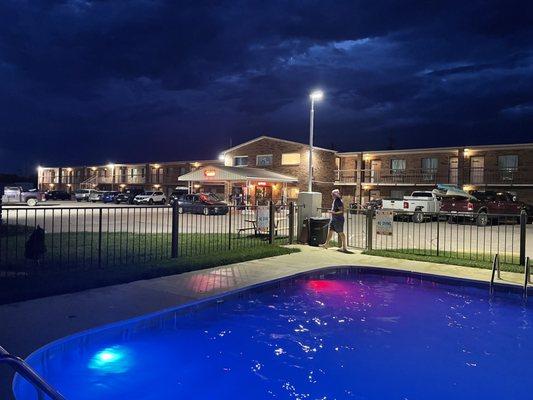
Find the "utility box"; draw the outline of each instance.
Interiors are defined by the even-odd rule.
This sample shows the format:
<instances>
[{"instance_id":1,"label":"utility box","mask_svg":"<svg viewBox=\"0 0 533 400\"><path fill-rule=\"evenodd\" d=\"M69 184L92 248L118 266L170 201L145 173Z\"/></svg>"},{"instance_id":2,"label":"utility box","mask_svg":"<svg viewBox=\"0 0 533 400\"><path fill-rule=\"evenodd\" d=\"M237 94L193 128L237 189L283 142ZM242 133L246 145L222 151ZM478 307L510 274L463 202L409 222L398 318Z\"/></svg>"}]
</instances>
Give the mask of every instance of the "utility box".
<instances>
[{"instance_id":1,"label":"utility box","mask_svg":"<svg viewBox=\"0 0 533 400\"><path fill-rule=\"evenodd\" d=\"M314 218L321 217L322 213L321 206L322 208L322 194L318 192L300 192L298 198L298 236L300 242L307 243L308 240L301 240L303 237L302 232L303 234L304 221L310 218ZM307 232L309 232L309 227L307 227ZM304 236L309 237L308 234Z\"/></svg>"}]
</instances>

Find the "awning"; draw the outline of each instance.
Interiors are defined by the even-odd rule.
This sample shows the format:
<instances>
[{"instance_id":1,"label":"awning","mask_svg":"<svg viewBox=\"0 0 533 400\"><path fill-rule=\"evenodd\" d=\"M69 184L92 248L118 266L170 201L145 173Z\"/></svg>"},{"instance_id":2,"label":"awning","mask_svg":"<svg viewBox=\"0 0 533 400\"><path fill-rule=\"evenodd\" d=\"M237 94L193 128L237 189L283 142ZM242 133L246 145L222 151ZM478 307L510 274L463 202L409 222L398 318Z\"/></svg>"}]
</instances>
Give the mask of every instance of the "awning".
<instances>
[{"instance_id":1,"label":"awning","mask_svg":"<svg viewBox=\"0 0 533 400\"><path fill-rule=\"evenodd\" d=\"M258 168L227 166L207 166L178 177L178 181L201 182L206 182L213 181L217 182L226 181L252 181L281 182L287 182L294 183L299 182L297 178Z\"/></svg>"}]
</instances>

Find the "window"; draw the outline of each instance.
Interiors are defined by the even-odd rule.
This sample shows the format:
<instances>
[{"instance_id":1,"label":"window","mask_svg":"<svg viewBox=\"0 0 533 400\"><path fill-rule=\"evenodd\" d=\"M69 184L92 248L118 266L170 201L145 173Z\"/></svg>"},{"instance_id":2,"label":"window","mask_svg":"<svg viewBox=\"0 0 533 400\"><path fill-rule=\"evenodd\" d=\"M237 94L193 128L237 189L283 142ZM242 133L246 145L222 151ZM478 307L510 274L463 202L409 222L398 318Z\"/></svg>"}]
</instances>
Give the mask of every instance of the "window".
<instances>
[{"instance_id":1,"label":"window","mask_svg":"<svg viewBox=\"0 0 533 400\"><path fill-rule=\"evenodd\" d=\"M393 173L397 172L400 173L406 170L406 161L403 159L392 159L391 162L391 169Z\"/></svg>"},{"instance_id":2,"label":"window","mask_svg":"<svg viewBox=\"0 0 533 400\"><path fill-rule=\"evenodd\" d=\"M391 190L391 198L394 199L403 199L404 195L405 195L405 191L403 190Z\"/></svg>"},{"instance_id":3,"label":"window","mask_svg":"<svg viewBox=\"0 0 533 400\"><path fill-rule=\"evenodd\" d=\"M281 164L284 165L299 165L300 163L300 153L286 153L282 154L282 159Z\"/></svg>"},{"instance_id":4,"label":"window","mask_svg":"<svg viewBox=\"0 0 533 400\"><path fill-rule=\"evenodd\" d=\"M422 179L426 181L431 181L435 180L435 176L438 168L438 159L436 158L422 158L421 162L422 172Z\"/></svg>"},{"instance_id":5,"label":"window","mask_svg":"<svg viewBox=\"0 0 533 400\"><path fill-rule=\"evenodd\" d=\"M498 165L500 170L516 170L518 167L518 156L516 155L505 155L503 156L499 156L498 159Z\"/></svg>"},{"instance_id":6,"label":"window","mask_svg":"<svg viewBox=\"0 0 533 400\"><path fill-rule=\"evenodd\" d=\"M248 164L248 156L236 156L238 157L234 157L234 166L247 166Z\"/></svg>"},{"instance_id":7,"label":"window","mask_svg":"<svg viewBox=\"0 0 533 400\"><path fill-rule=\"evenodd\" d=\"M270 153L270 155L257 155L256 160L256 165L259 166L270 166L272 165L272 161L273 157Z\"/></svg>"},{"instance_id":8,"label":"window","mask_svg":"<svg viewBox=\"0 0 533 400\"><path fill-rule=\"evenodd\" d=\"M518 155L504 155L498 157L498 165L500 173L500 177L502 181L512 181L514 177L514 173L518 170Z\"/></svg>"}]
</instances>

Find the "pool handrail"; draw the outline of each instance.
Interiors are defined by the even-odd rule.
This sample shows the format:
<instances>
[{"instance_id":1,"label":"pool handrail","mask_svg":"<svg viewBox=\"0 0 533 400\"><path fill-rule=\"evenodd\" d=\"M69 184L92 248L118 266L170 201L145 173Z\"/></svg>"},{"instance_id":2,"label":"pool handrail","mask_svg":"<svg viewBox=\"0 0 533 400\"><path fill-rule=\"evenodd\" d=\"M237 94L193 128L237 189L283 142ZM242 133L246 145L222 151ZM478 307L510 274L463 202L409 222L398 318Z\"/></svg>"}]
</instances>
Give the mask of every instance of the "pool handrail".
<instances>
[{"instance_id":1,"label":"pool handrail","mask_svg":"<svg viewBox=\"0 0 533 400\"><path fill-rule=\"evenodd\" d=\"M34 386L38 392L42 392L48 396L51 400L65 400L67 399L49 384L39 375L23 360L19 357L12 355L0 345L0 364L4 363L10 366L19 374Z\"/></svg>"},{"instance_id":2,"label":"pool handrail","mask_svg":"<svg viewBox=\"0 0 533 400\"><path fill-rule=\"evenodd\" d=\"M524 297L527 298L528 293L528 284L531 283L530 276L530 266L529 257L526 257L524 264L524 285L523 283L524 291Z\"/></svg>"},{"instance_id":3,"label":"pool handrail","mask_svg":"<svg viewBox=\"0 0 533 400\"><path fill-rule=\"evenodd\" d=\"M494 284L495 276L496 274L497 279L501 279L500 270L499 254L497 252L494 256L492 266L492 271L490 283L490 291L492 294Z\"/></svg>"}]
</instances>

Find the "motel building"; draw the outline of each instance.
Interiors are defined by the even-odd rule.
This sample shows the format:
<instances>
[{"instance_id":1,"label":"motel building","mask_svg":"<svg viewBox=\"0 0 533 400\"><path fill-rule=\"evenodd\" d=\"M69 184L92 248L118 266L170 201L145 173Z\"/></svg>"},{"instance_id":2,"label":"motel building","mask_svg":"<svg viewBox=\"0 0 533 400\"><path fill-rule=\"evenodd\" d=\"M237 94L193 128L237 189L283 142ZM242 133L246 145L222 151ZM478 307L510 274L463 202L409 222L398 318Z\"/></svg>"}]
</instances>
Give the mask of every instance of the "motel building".
<instances>
[{"instance_id":1,"label":"motel building","mask_svg":"<svg viewBox=\"0 0 533 400\"><path fill-rule=\"evenodd\" d=\"M313 190L322 193L323 206L329 206L331 189L339 188L346 203L355 203L363 205L370 200L384 198L401 198L415 190L431 190L438 184L452 184L467 190L510 192L522 201L533 204L533 143L498 145L407 149L372 151L344 152L315 147L313 154ZM122 191L128 188L138 188L146 190L161 190L168 195L177 188L188 188L190 193L204 192L214 193L228 201L236 202L242 200L253 205L267 202L284 203L297 200L299 191L307 191L309 145L302 143L266 136L262 136L225 150L215 160L110 164L75 167L40 167L38 174L39 190L59 189L72 192L83 188Z\"/></svg>"}]
</instances>

